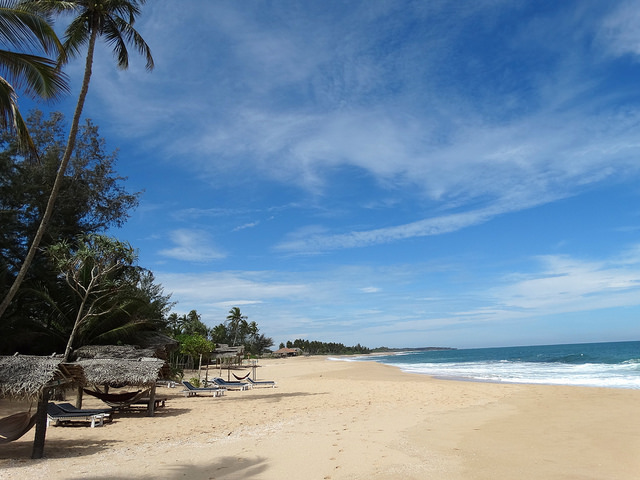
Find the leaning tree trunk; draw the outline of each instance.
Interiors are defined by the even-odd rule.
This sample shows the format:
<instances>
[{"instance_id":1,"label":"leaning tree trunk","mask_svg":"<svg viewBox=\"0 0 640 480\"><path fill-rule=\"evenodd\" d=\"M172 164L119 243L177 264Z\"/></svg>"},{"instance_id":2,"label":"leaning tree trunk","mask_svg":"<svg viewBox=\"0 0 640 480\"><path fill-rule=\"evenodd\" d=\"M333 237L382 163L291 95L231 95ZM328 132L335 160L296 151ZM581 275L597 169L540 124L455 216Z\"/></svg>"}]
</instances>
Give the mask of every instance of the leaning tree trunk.
<instances>
[{"instance_id":1,"label":"leaning tree trunk","mask_svg":"<svg viewBox=\"0 0 640 480\"><path fill-rule=\"evenodd\" d=\"M7 294L0 305L0 318L4 314L20 287L35 256L53 213L57 197L63 181L65 172L75 146L80 119L88 90L92 72L92 65L96 39L97 35L97 30L93 29L89 42L82 85L75 110L66 148L55 179L42 219L18 274Z\"/></svg>"}]
</instances>

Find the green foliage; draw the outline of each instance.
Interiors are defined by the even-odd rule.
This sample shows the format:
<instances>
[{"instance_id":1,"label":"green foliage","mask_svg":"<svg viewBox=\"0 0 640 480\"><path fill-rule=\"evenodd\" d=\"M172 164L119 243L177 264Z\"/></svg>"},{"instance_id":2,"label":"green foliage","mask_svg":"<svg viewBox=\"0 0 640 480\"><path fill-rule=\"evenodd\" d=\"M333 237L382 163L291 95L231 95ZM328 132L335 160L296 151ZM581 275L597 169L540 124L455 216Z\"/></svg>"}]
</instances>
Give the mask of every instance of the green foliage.
<instances>
[{"instance_id":1,"label":"green foliage","mask_svg":"<svg viewBox=\"0 0 640 480\"><path fill-rule=\"evenodd\" d=\"M5 295L25 255L29 240L34 237L40 219L44 211L66 140L66 129L62 114L55 112L45 118L40 111L34 111L27 120L40 158L40 163L30 162L18 154L15 138L8 131L0 131L0 242L0 295ZM138 194L127 193L121 184L126 180L115 173L114 166L117 159L115 153L108 153L96 126L89 121L79 130L78 147L71 161L58 198L57 206L41 244L42 251L55 243L64 242L72 246L78 237L101 232L109 227L122 225L138 202ZM77 300L46 255L38 255L10 308L0 319L4 334L0 341L0 353L23 353L46 354L63 351L74 323L73 311L78 309ZM106 343L129 337L137 331L159 328L155 323L166 313L168 301L159 291L153 292L153 278L139 269L129 284L126 310L117 310L102 318L101 323L81 334L81 342ZM155 308L148 303L155 302Z\"/></svg>"},{"instance_id":2,"label":"green foliage","mask_svg":"<svg viewBox=\"0 0 640 480\"><path fill-rule=\"evenodd\" d=\"M193 377L189 379L189 381L194 387L199 388L200 386L200 379L197 377Z\"/></svg>"},{"instance_id":3,"label":"green foliage","mask_svg":"<svg viewBox=\"0 0 640 480\"><path fill-rule=\"evenodd\" d=\"M144 4L144 0L100 0L90 1L80 0L74 1L20 0L20 8L49 18L52 14L71 13L77 16L68 24L63 45L58 58L59 65L63 65L71 58L75 57L86 45L87 49L83 78L66 145L51 189L35 235L29 239L30 245L20 267L18 272L0 304L0 318L4 315L25 280L52 217L56 209L56 201L65 179L65 174L75 148L81 117L91 78L96 41L100 37L104 38L113 49L119 69L128 69L128 55L127 46L132 46L146 58L148 71L153 69L153 61L149 47L133 26L136 18L140 13L140 5ZM8 110L17 111L10 86L0 77L0 88L5 86L6 100L13 105L4 109L5 117ZM4 28L11 28L11 23L5 23ZM2 34L8 33L0 30Z\"/></svg>"},{"instance_id":4,"label":"green foliage","mask_svg":"<svg viewBox=\"0 0 640 480\"><path fill-rule=\"evenodd\" d=\"M72 347L77 346L77 337L80 329L85 329L97 319L106 316L115 310L126 307L118 299L121 292L126 290L138 281L137 272L133 265L137 258L135 251L129 244L101 235L93 234L79 238L75 244L64 241L48 246L47 253L55 268L65 280L78 302L73 316L74 322L65 351L65 360L69 359Z\"/></svg>"},{"instance_id":5,"label":"green foliage","mask_svg":"<svg viewBox=\"0 0 640 480\"><path fill-rule=\"evenodd\" d=\"M0 77L0 127L10 130L15 136L19 149L34 156L35 148L17 104L18 95L16 89L20 89L32 98L53 99L68 93L67 77L57 66L55 61L45 57L34 55L34 51L41 51L45 54L58 54L64 57L64 50L46 16L18 5L14 2L5 2L0 5L0 32L3 42L2 59L0 63L2 70L2 77Z\"/></svg>"},{"instance_id":6,"label":"green foliage","mask_svg":"<svg viewBox=\"0 0 640 480\"><path fill-rule=\"evenodd\" d=\"M350 347L339 343L329 343L317 341L312 341L300 339L296 339L294 342L288 341L286 345L287 348L299 348L306 353L313 355L317 355L338 354L342 355L361 354L367 354L371 352L370 348L364 347L359 344ZM281 348L284 346L281 343Z\"/></svg>"},{"instance_id":7,"label":"green foliage","mask_svg":"<svg viewBox=\"0 0 640 480\"><path fill-rule=\"evenodd\" d=\"M243 315L238 307L233 307L229 312L226 318L226 322L215 327L211 330L212 339L217 343L222 343L234 346L240 345L244 345L246 354L260 355L266 349L273 345L273 340L260 333L256 321L249 322L247 316Z\"/></svg>"},{"instance_id":8,"label":"green foliage","mask_svg":"<svg viewBox=\"0 0 640 480\"><path fill-rule=\"evenodd\" d=\"M182 334L177 336L177 339L180 343L180 353L184 355L188 355L195 359L201 354L208 360L210 354L214 349L214 344L206 338L198 334Z\"/></svg>"},{"instance_id":9,"label":"green foliage","mask_svg":"<svg viewBox=\"0 0 640 480\"><path fill-rule=\"evenodd\" d=\"M204 337L210 337L210 329L201 321L201 317L196 310L192 310L186 315L179 316L175 313L171 313L167 320L168 333L174 336L183 335L190 335L197 334Z\"/></svg>"}]
</instances>

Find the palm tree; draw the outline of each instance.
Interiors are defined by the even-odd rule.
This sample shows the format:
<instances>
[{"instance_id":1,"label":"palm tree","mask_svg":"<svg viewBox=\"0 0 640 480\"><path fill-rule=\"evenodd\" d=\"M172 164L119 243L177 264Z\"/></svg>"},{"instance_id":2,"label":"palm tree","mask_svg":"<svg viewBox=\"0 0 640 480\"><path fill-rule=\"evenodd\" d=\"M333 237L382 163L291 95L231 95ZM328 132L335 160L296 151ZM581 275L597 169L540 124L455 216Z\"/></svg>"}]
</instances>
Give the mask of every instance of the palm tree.
<instances>
[{"instance_id":1,"label":"palm tree","mask_svg":"<svg viewBox=\"0 0 640 480\"><path fill-rule=\"evenodd\" d=\"M247 327L247 317L243 315L238 307L231 308L227 317L226 317L229 327L230 338L234 338L233 339L232 345L236 347L238 340L239 335L243 340L243 333Z\"/></svg>"},{"instance_id":2,"label":"palm tree","mask_svg":"<svg viewBox=\"0 0 640 480\"><path fill-rule=\"evenodd\" d=\"M129 61L127 46L132 45L145 57L147 70L153 70L154 64L149 47L133 26L145 0L23 0L19 3L27 9L44 14L63 14L69 12L77 13L65 31L63 44L65 55L60 57L60 62L64 63L70 58L77 56L83 46L87 44L83 81L74 113L66 148L61 161L44 214L21 268L9 291L0 305L0 318L4 313L17 292L36 253L54 209L55 202L63 180L65 172L75 145L80 119L88 90L91 77L95 46L98 36L103 37L108 44L112 45L118 68L127 70Z\"/></svg>"},{"instance_id":3,"label":"palm tree","mask_svg":"<svg viewBox=\"0 0 640 480\"><path fill-rule=\"evenodd\" d=\"M0 68L2 72L0 79L0 126L16 133L20 149L34 155L35 148L18 108L16 87L34 99L41 98L47 100L52 100L68 93L66 78L55 61L45 57L23 52L41 48L45 54L53 54L64 57L64 49L48 20L48 16L38 14L22 7L14 0L0 0L0 42L5 47L13 47L21 52L0 48Z\"/></svg>"}]
</instances>

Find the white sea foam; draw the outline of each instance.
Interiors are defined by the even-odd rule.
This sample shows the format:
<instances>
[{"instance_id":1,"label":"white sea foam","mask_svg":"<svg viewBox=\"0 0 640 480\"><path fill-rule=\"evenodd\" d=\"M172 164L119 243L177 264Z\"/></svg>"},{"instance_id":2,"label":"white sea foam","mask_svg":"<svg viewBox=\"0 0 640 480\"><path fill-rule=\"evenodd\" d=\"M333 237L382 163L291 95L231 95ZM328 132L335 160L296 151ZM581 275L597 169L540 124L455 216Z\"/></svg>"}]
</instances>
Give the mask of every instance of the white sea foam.
<instances>
[{"instance_id":1,"label":"white sea foam","mask_svg":"<svg viewBox=\"0 0 640 480\"><path fill-rule=\"evenodd\" d=\"M640 372L638 363L608 364L578 364L540 363L500 361L490 362L432 363L392 363L404 371L444 378L457 378L470 380L511 383L547 384L617 388L640 389Z\"/></svg>"}]
</instances>

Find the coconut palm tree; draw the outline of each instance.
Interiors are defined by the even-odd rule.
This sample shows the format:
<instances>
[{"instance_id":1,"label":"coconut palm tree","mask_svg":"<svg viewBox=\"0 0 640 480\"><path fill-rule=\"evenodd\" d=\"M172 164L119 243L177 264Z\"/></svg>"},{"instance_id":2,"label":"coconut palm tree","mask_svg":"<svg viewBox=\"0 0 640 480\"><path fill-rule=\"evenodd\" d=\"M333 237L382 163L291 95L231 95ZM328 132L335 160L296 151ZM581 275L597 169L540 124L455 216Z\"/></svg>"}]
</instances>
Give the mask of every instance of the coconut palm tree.
<instances>
[{"instance_id":1,"label":"coconut palm tree","mask_svg":"<svg viewBox=\"0 0 640 480\"><path fill-rule=\"evenodd\" d=\"M0 126L14 132L17 137L19 146L24 152L34 153L35 149L18 106L17 88L33 99L41 98L47 100L57 99L68 92L66 77L58 67L56 61L30 53L41 49L45 54L64 57L64 48L50 25L48 16L35 13L19 6L15 0L0 0L0 45L0 69L2 73L0 77Z\"/></svg>"},{"instance_id":2,"label":"coconut palm tree","mask_svg":"<svg viewBox=\"0 0 640 480\"><path fill-rule=\"evenodd\" d=\"M91 78L95 46L98 37L102 37L113 49L118 68L127 70L129 62L127 46L131 45L146 58L146 68L151 71L154 66L150 48L133 26L145 0L22 0L19 4L30 10L44 14L65 14L70 12L77 14L65 31L63 44L65 55L60 57L60 63L79 55L81 49L86 45L87 49L83 81L74 113L67 143L42 220L19 272L10 289L0 305L0 318L18 290L36 253L54 209L55 202L63 180L66 169L74 149L80 121Z\"/></svg>"},{"instance_id":3,"label":"coconut palm tree","mask_svg":"<svg viewBox=\"0 0 640 480\"><path fill-rule=\"evenodd\" d=\"M238 307L234 307L230 309L229 313L226 318L228 324L228 328L230 336L230 339L232 339L232 345L235 346L237 345L239 339L243 341L244 339L244 333L248 326L247 317L243 315Z\"/></svg>"}]
</instances>

